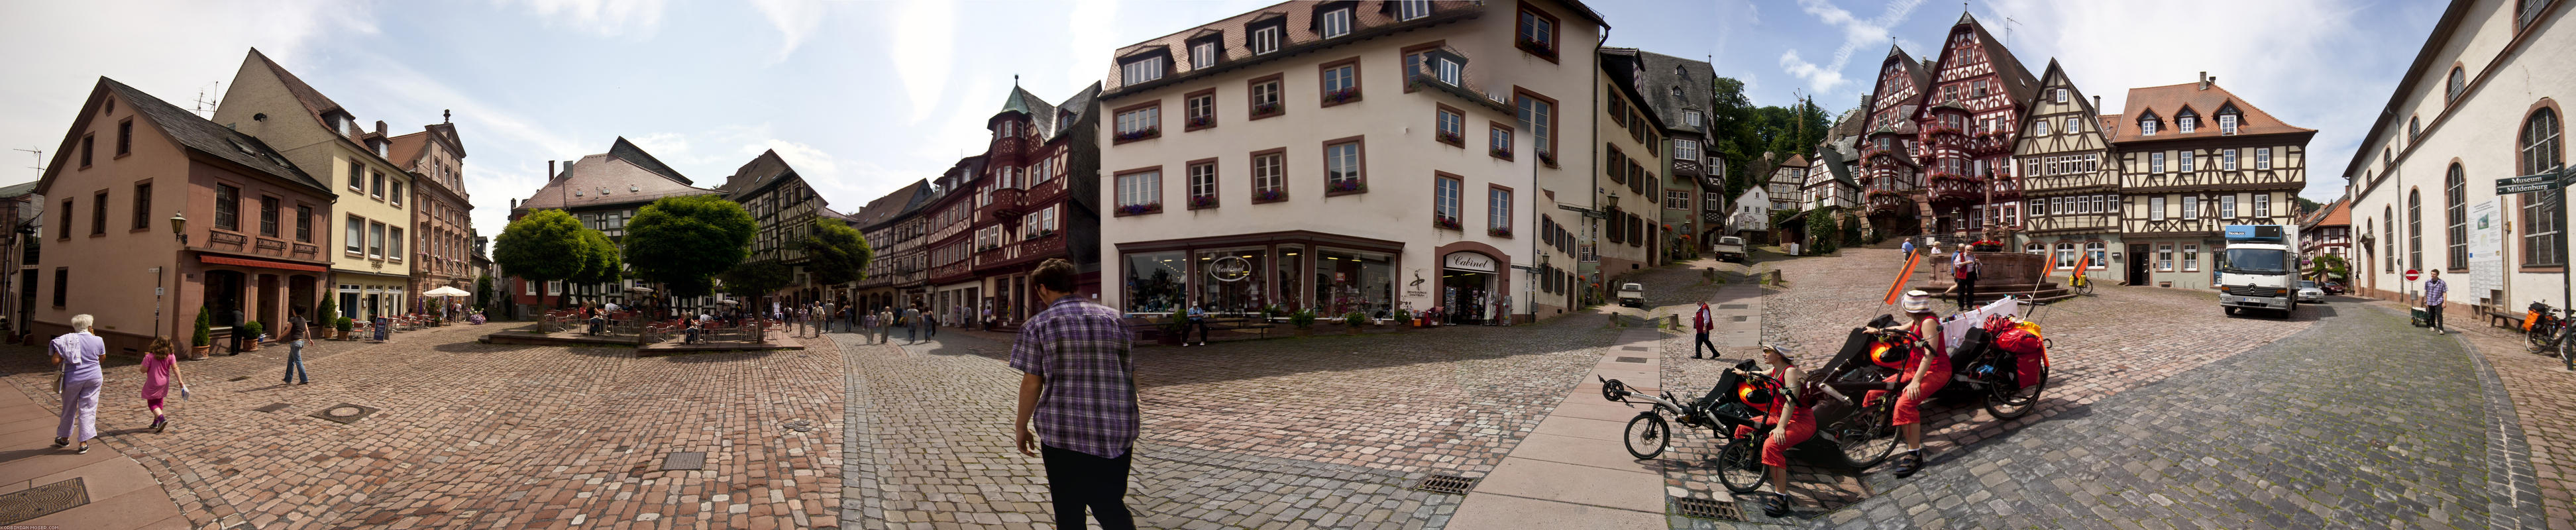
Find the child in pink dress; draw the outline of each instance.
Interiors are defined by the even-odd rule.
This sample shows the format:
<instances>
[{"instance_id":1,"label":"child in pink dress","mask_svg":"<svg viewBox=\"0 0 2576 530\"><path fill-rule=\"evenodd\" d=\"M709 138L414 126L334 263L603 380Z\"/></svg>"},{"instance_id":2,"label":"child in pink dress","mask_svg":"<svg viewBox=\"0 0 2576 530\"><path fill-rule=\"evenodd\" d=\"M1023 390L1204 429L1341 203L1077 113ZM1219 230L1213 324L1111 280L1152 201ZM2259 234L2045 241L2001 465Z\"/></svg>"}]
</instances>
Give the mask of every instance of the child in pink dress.
<instances>
[{"instance_id":1,"label":"child in pink dress","mask_svg":"<svg viewBox=\"0 0 2576 530\"><path fill-rule=\"evenodd\" d=\"M158 337L148 345L142 362L139 366L143 374L140 397L144 399L155 417L151 427L158 433L167 427L167 418L164 406L164 399L174 384L184 388L173 346L166 337Z\"/></svg>"}]
</instances>

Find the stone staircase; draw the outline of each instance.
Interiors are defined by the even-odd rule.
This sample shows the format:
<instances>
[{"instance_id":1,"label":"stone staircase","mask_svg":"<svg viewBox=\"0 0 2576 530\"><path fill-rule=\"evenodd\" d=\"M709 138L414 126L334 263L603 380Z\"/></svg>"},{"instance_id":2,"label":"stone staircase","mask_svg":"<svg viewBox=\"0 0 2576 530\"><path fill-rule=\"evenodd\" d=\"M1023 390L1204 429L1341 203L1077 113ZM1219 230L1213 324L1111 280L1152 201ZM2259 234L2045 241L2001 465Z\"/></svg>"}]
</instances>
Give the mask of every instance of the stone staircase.
<instances>
[{"instance_id":1,"label":"stone staircase","mask_svg":"<svg viewBox=\"0 0 2576 530\"><path fill-rule=\"evenodd\" d=\"M1987 280L1978 282L1976 295L1973 301L1982 303L1999 299L2005 296L2013 296L2036 303L2047 303L2073 298L2078 295L2045 275L2018 281L1990 274ZM1908 281L1908 288L1922 290L1938 297L1952 288L1953 281L1945 274L1947 257L1940 258L1938 263L1931 257L1927 257L1915 270ZM1956 300L1954 295L1945 299Z\"/></svg>"}]
</instances>

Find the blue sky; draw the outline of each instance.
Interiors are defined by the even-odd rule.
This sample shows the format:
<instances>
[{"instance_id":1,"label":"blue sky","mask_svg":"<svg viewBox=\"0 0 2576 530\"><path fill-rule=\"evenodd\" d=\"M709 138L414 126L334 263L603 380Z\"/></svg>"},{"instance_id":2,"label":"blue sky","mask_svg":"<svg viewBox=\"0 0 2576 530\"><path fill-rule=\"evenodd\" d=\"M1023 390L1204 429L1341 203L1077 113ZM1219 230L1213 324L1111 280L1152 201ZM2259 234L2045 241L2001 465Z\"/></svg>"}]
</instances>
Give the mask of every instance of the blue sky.
<instances>
[{"instance_id":1,"label":"blue sky","mask_svg":"<svg viewBox=\"0 0 2576 530\"><path fill-rule=\"evenodd\" d=\"M385 120L397 135L418 130L452 109L468 151L466 184L476 203L475 224L486 236L499 233L511 198L523 198L540 185L546 163L605 151L617 135L632 139L702 184L712 185L765 148L778 150L845 213L907 182L936 175L960 156L980 151L987 137L981 128L1019 74L1022 87L1057 101L1108 74L1111 49L1274 3L1239 0L1116 0L931 2L778 0L502 0L459 2L338 2L274 0L110 2L12 2L0 6L0 19L18 22L0 36L0 49L15 50L11 81L0 88L0 148L53 150L97 76L110 76L186 107L204 90L218 97L250 47L257 47L366 121ZM2116 109L2127 88L2190 82L2199 71L2293 125L2317 129L2307 197L2329 200L2344 184L2336 176L2444 5L2434 1L2276 0L2049 1L1997 0L1969 7L2000 36L2011 17L2009 44L2036 75L2052 57L2062 60L2084 90ZM1746 80L1756 104L1784 105L1801 93L1838 112L1857 102L1890 42L1925 55L1961 12L1961 4L1918 0L1591 1L1613 26L1608 44L1713 60L1719 74ZM0 185L39 177L29 153L0 150Z\"/></svg>"}]
</instances>

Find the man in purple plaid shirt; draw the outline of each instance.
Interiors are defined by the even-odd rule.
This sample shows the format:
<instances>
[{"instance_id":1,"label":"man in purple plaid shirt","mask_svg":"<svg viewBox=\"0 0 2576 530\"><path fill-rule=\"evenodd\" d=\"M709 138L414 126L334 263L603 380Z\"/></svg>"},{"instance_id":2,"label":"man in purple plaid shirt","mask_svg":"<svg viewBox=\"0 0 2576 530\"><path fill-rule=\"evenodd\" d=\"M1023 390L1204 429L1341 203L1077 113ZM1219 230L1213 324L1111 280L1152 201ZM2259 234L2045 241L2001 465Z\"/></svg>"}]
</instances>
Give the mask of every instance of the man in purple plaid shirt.
<instances>
[{"instance_id":1,"label":"man in purple plaid shirt","mask_svg":"<svg viewBox=\"0 0 2576 530\"><path fill-rule=\"evenodd\" d=\"M1037 300L1051 301L1047 307L1026 321L1012 347L1009 366L1023 372L1015 425L1016 442L1023 455L1037 456L1043 439L1043 461L1057 521L1056 529L1081 529L1086 508L1104 529L1133 529L1132 515L1123 503L1132 456L1131 450L1140 426L1129 335L1118 312L1074 294L1076 267L1063 259L1043 261L1031 275ZM1033 438L1030 425L1034 416L1037 438Z\"/></svg>"},{"instance_id":2,"label":"man in purple plaid shirt","mask_svg":"<svg viewBox=\"0 0 2576 530\"><path fill-rule=\"evenodd\" d=\"M2427 314L2427 327L2439 334L2446 334L2447 330L2443 321L2443 307L2446 300L2447 288L2447 283L2439 277L2441 272L2437 269L2425 271L2430 275L2424 286L2424 301Z\"/></svg>"}]
</instances>

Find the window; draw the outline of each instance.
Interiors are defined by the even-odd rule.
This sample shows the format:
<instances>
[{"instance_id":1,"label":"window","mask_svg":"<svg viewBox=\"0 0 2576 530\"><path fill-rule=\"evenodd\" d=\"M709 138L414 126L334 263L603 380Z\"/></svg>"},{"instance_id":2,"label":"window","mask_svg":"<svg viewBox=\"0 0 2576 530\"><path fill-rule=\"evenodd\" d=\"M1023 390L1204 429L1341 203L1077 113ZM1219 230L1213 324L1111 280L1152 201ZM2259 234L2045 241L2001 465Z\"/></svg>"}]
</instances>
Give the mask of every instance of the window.
<instances>
[{"instance_id":1,"label":"window","mask_svg":"<svg viewBox=\"0 0 2576 530\"><path fill-rule=\"evenodd\" d=\"M352 191L363 192L366 190L365 183L365 172L364 165L358 160L353 158L349 160L348 175L348 186Z\"/></svg>"},{"instance_id":2,"label":"window","mask_svg":"<svg viewBox=\"0 0 2576 530\"><path fill-rule=\"evenodd\" d=\"M1432 2L1428 0L1400 0L1396 3L1399 21L1406 21L1418 19L1429 16L1432 9Z\"/></svg>"},{"instance_id":3,"label":"window","mask_svg":"<svg viewBox=\"0 0 2576 530\"><path fill-rule=\"evenodd\" d=\"M2407 218L2407 268L2412 269L2422 269L2422 223L2420 190L2410 190L2407 202L2409 214Z\"/></svg>"},{"instance_id":4,"label":"window","mask_svg":"<svg viewBox=\"0 0 2576 530\"><path fill-rule=\"evenodd\" d=\"M1542 160L1547 159L1554 144L1552 133L1555 115L1554 102L1532 94L1522 93L1517 99L1519 125L1531 132L1535 148L1540 151Z\"/></svg>"},{"instance_id":5,"label":"window","mask_svg":"<svg viewBox=\"0 0 2576 530\"><path fill-rule=\"evenodd\" d=\"M1319 75L1321 86L1321 93L1322 106L1332 106L1361 99L1356 58L1322 66Z\"/></svg>"},{"instance_id":6,"label":"window","mask_svg":"<svg viewBox=\"0 0 2576 530\"><path fill-rule=\"evenodd\" d=\"M1517 32L1517 45L1531 52L1553 60L1556 51L1554 28L1557 18L1524 4L1518 13Z\"/></svg>"},{"instance_id":7,"label":"window","mask_svg":"<svg viewBox=\"0 0 2576 530\"><path fill-rule=\"evenodd\" d=\"M2064 270L2074 269L2077 258L2076 244L2069 242L2061 242L2054 245L2054 253L2055 263L2054 268Z\"/></svg>"},{"instance_id":8,"label":"window","mask_svg":"<svg viewBox=\"0 0 2576 530\"><path fill-rule=\"evenodd\" d=\"M1215 125L1214 102L1214 96L1213 89L1202 93L1189 96L1185 98L1185 108L1186 128L1192 130L1209 127Z\"/></svg>"},{"instance_id":9,"label":"window","mask_svg":"<svg viewBox=\"0 0 2576 530\"><path fill-rule=\"evenodd\" d=\"M384 258L384 251L387 225L380 223L368 223L368 236L367 253L370 258Z\"/></svg>"},{"instance_id":10,"label":"window","mask_svg":"<svg viewBox=\"0 0 2576 530\"><path fill-rule=\"evenodd\" d=\"M118 127L118 134L116 146L116 154L121 157L131 153L133 130L132 118L128 118L119 122Z\"/></svg>"},{"instance_id":11,"label":"window","mask_svg":"<svg viewBox=\"0 0 2576 530\"><path fill-rule=\"evenodd\" d=\"M1434 223L1437 228L1456 229L1460 226L1461 212L1461 198L1463 183L1458 177L1438 174L1435 178L1435 201L1434 206L1435 218Z\"/></svg>"},{"instance_id":12,"label":"window","mask_svg":"<svg viewBox=\"0 0 2576 530\"><path fill-rule=\"evenodd\" d=\"M264 196L260 200L260 235L267 237L278 237L280 228L280 205L278 197Z\"/></svg>"},{"instance_id":13,"label":"window","mask_svg":"<svg viewBox=\"0 0 2576 530\"><path fill-rule=\"evenodd\" d=\"M136 230L150 229L151 192L152 186L149 182L136 184L134 190L132 221L131 229Z\"/></svg>"},{"instance_id":14,"label":"window","mask_svg":"<svg viewBox=\"0 0 2576 530\"><path fill-rule=\"evenodd\" d=\"M109 196L107 191L102 190L96 193L93 198L92 225L91 235L103 235L106 231L105 227L108 219L107 210L107 204Z\"/></svg>"},{"instance_id":15,"label":"window","mask_svg":"<svg viewBox=\"0 0 2576 530\"><path fill-rule=\"evenodd\" d=\"M2080 132L2080 123L2078 117L2066 117L2062 129L2065 134L2071 135Z\"/></svg>"},{"instance_id":16,"label":"window","mask_svg":"<svg viewBox=\"0 0 2576 530\"><path fill-rule=\"evenodd\" d=\"M1217 41L1209 40L1192 44L1189 49L1190 64L1193 70L1210 68L1214 66L1217 59Z\"/></svg>"},{"instance_id":17,"label":"window","mask_svg":"<svg viewBox=\"0 0 2576 530\"><path fill-rule=\"evenodd\" d=\"M1119 112L1115 118L1116 141L1130 141L1151 138L1159 135L1159 105L1150 103L1140 108Z\"/></svg>"},{"instance_id":18,"label":"window","mask_svg":"<svg viewBox=\"0 0 2576 530\"><path fill-rule=\"evenodd\" d=\"M1508 160L1513 157L1513 145L1512 132L1509 128L1496 124L1489 129L1489 151L1491 156Z\"/></svg>"},{"instance_id":19,"label":"window","mask_svg":"<svg viewBox=\"0 0 2576 530\"><path fill-rule=\"evenodd\" d=\"M1285 199L1284 174L1284 150L1275 151L1253 155L1251 161L1254 202L1262 202Z\"/></svg>"},{"instance_id":20,"label":"window","mask_svg":"<svg viewBox=\"0 0 2576 530\"><path fill-rule=\"evenodd\" d=\"M2149 198L2149 220L2154 221L2163 221L2167 218L2166 201L2166 196L2155 196Z\"/></svg>"},{"instance_id":21,"label":"window","mask_svg":"<svg viewBox=\"0 0 2576 530\"><path fill-rule=\"evenodd\" d=\"M2034 255L2045 255L2047 252L2046 246L2040 243L2029 243L2024 246L2024 253Z\"/></svg>"},{"instance_id":22,"label":"window","mask_svg":"<svg viewBox=\"0 0 2576 530\"><path fill-rule=\"evenodd\" d=\"M2229 148L2221 151L2223 170L2232 171L2239 169L2238 158L2239 160L2239 150L2235 148Z\"/></svg>"},{"instance_id":23,"label":"window","mask_svg":"<svg viewBox=\"0 0 2576 530\"><path fill-rule=\"evenodd\" d=\"M219 183L216 187L215 202L215 227L224 230L238 231L238 207L240 188Z\"/></svg>"},{"instance_id":24,"label":"window","mask_svg":"<svg viewBox=\"0 0 2576 530\"><path fill-rule=\"evenodd\" d=\"M92 166L92 154L94 145L94 136L90 135L84 135L81 140L80 153L79 157L80 161L80 167L85 168ZM67 235L68 230L64 231Z\"/></svg>"},{"instance_id":25,"label":"window","mask_svg":"<svg viewBox=\"0 0 2576 530\"><path fill-rule=\"evenodd\" d=\"M345 251L351 254L359 254L364 252L365 230L366 222L361 218L354 216L349 216L346 221L346 231L344 235Z\"/></svg>"},{"instance_id":26,"label":"window","mask_svg":"<svg viewBox=\"0 0 2576 530\"><path fill-rule=\"evenodd\" d=\"M1323 38L1334 38L1344 36L1350 33L1352 11L1348 8L1339 8L1322 13L1320 19L1320 31Z\"/></svg>"},{"instance_id":27,"label":"window","mask_svg":"<svg viewBox=\"0 0 2576 530\"><path fill-rule=\"evenodd\" d=\"M2199 245L2187 243L2182 245L2182 267L2184 271L2199 271Z\"/></svg>"},{"instance_id":28,"label":"window","mask_svg":"<svg viewBox=\"0 0 2576 530\"><path fill-rule=\"evenodd\" d=\"M2445 192L2447 258L2446 269L2459 270L2468 268L2467 253L2467 228L2465 210L2465 189L2464 170L2460 164L2451 164L2446 177Z\"/></svg>"},{"instance_id":29,"label":"window","mask_svg":"<svg viewBox=\"0 0 2576 530\"><path fill-rule=\"evenodd\" d=\"M2454 67L2449 73L2446 84L2446 104L2455 101L2465 88L2465 76L2464 69L2460 67Z\"/></svg>"},{"instance_id":30,"label":"window","mask_svg":"<svg viewBox=\"0 0 2576 530\"><path fill-rule=\"evenodd\" d=\"M1265 54L1277 51L1279 47L1282 28L1276 24L1255 29L1251 33L1251 46L1254 54Z\"/></svg>"},{"instance_id":31,"label":"window","mask_svg":"<svg viewBox=\"0 0 2576 530\"><path fill-rule=\"evenodd\" d=\"M2106 269L2106 243L2096 241L2084 243L2084 252L2086 256L2086 269Z\"/></svg>"},{"instance_id":32,"label":"window","mask_svg":"<svg viewBox=\"0 0 2576 530\"><path fill-rule=\"evenodd\" d=\"M2265 148L2256 148L2255 153L2255 170L2267 170L2271 169L2271 149L2267 147Z\"/></svg>"},{"instance_id":33,"label":"window","mask_svg":"<svg viewBox=\"0 0 2576 530\"><path fill-rule=\"evenodd\" d=\"M2178 132L2182 134L2190 134L2195 132L2197 121L2197 116L2187 114L2178 116L2177 121Z\"/></svg>"},{"instance_id":34,"label":"window","mask_svg":"<svg viewBox=\"0 0 2576 530\"><path fill-rule=\"evenodd\" d=\"M2196 170L2195 157L2195 152L2190 150L2179 151L2177 160L2179 172L2192 172Z\"/></svg>"},{"instance_id":35,"label":"window","mask_svg":"<svg viewBox=\"0 0 2576 530\"><path fill-rule=\"evenodd\" d=\"M1691 206L1691 192L1687 190L1677 189L1666 189L1665 194L1664 207L1671 209L1689 209Z\"/></svg>"},{"instance_id":36,"label":"window","mask_svg":"<svg viewBox=\"0 0 2576 530\"><path fill-rule=\"evenodd\" d=\"M2231 193L2219 197L2219 217L2225 219L2237 218L2237 195Z\"/></svg>"},{"instance_id":37,"label":"window","mask_svg":"<svg viewBox=\"0 0 2576 530\"><path fill-rule=\"evenodd\" d=\"M2523 225L2527 227L2523 236L2524 252L2524 265L2553 266L2566 264L2566 247L2560 244L2557 234L2566 228L2561 213L2556 206L2561 190L2554 189L2534 194L2521 194ZM2524 123L2519 138L2521 175L2559 168L2564 161L2561 145L2561 125L2554 109L2542 108L2529 114Z\"/></svg>"},{"instance_id":38,"label":"window","mask_svg":"<svg viewBox=\"0 0 2576 530\"><path fill-rule=\"evenodd\" d=\"M1463 146L1463 117L1459 112L1445 107L1436 108L1436 140L1456 146Z\"/></svg>"},{"instance_id":39,"label":"window","mask_svg":"<svg viewBox=\"0 0 2576 530\"><path fill-rule=\"evenodd\" d=\"M537 295L537 285L536 283L523 280L518 280L518 282L523 288L522 290L524 295L532 296Z\"/></svg>"},{"instance_id":40,"label":"window","mask_svg":"<svg viewBox=\"0 0 2576 530\"><path fill-rule=\"evenodd\" d=\"M1144 213L1150 211L1158 211L1160 206L1160 172L1150 170L1120 175L1117 176L1117 196L1120 213Z\"/></svg>"},{"instance_id":41,"label":"window","mask_svg":"<svg viewBox=\"0 0 2576 530\"><path fill-rule=\"evenodd\" d=\"M2188 220L2198 219L2200 217L2199 210L2199 197L2195 195L2185 195L2181 198L2182 214L2182 218Z\"/></svg>"},{"instance_id":42,"label":"window","mask_svg":"<svg viewBox=\"0 0 2576 530\"><path fill-rule=\"evenodd\" d=\"M1435 71L1438 81L1454 86L1462 86L1462 64L1443 56L1435 61Z\"/></svg>"},{"instance_id":43,"label":"window","mask_svg":"<svg viewBox=\"0 0 2576 530\"><path fill-rule=\"evenodd\" d=\"M560 296L563 292L562 285L562 281L558 280L551 280L546 282L546 287L547 295L552 296Z\"/></svg>"},{"instance_id":44,"label":"window","mask_svg":"<svg viewBox=\"0 0 2576 530\"><path fill-rule=\"evenodd\" d=\"M2156 134L2159 123L2154 117L2150 116L2141 119L2139 125L2140 132L2142 136L2152 136Z\"/></svg>"},{"instance_id":45,"label":"window","mask_svg":"<svg viewBox=\"0 0 2576 530\"><path fill-rule=\"evenodd\" d=\"M2267 193L2263 194L2257 194L2253 196L2253 217L2269 217L2272 215L2270 210L2271 200L2271 196Z\"/></svg>"},{"instance_id":46,"label":"window","mask_svg":"<svg viewBox=\"0 0 2576 530\"><path fill-rule=\"evenodd\" d=\"M68 278L68 267L57 267L54 272L54 287L52 303L54 307L65 307L67 302Z\"/></svg>"},{"instance_id":47,"label":"window","mask_svg":"<svg viewBox=\"0 0 2576 530\"><path fill-rule=\"evenodd\" d=\"M2218 117L2222 135L2237 135L2238 115L2231 113L2222 113Z\"/></svg>"},{"instance_id":48,"label":"window","mask_svg":"<svg viewBox=\"0 0 2576 530\"><path fill-rule=\"evenodd\" d=\"M1217 170L1213 161L1188 165L1186 172L1190 208L1195 209L1213 207L1217 205Z\"/></svg>"},{"instance_id":49,"label":"window","mask_svg":"<svg viewBox=\"0 0 2576 530\"><path fill-rule=\"evenodd\" d=\"M386 189L386 180L384 175L380 172L370 170L368 173L370 178L370 186L369 190L371 197L381 199Z\"/></svg>"},{"instance_id":50,"label":"window","mask_svg":"<svg viewBox=\"0 0 2576 530\"><path fill-rule=\"evenodd\" d=\"M1122 84L1127 85L1133 85L1158 80L1164 76L1166 69L1164 62L1167 57L1160 55L1131 59L1121 64Z\"/></svg>"},{"instance_id":51,"label":"window","mask_svg":"<svg viewBox=\"0 0 2576 530\"><path fill-rule=\"evenodd\" d=\"M395 260L401 260L405 255L405 246L404 229L397 227L390 227L387 240L388 252L385 257Z\"/></svg>"},{"instance_id":52,"label":"window","mask_svg":"<svg viewBox=\"0 0 2576 530\"><path fill-rule=\"evenodd\" d=\"M2174 246L2170 243L2160 243L2157 247L2157 270L2162 271L2169 272L2174 270Z\"/></svg>"},{"instance_id":53,"label":"window","mask_svg":"<svg viewBox=\"0 0 2576 530\"><path fill-rule=\"evenodd\" d=\"M1324 151L1328 193L1344 193L1365 191L1362 145L1358 139L1344 142L1325 145Z\"/></svg>"},{"instance_id":54,"label":"window","mask_svg":"<svg viewBox=\"0 0 2576 530\"><path fill-rule=\"evenodd\" d=\"M2027 208L2031 215L2036 216L2041 216L2048 215L2051 210L2047 204L2047 199L2034 199L2029 201Z\"/></svg>"},{"instance_id":55,"label":"window","mask_svg":"<svg viewBox=\"0 0 2576 530\"><path fill-rule=\"evenodd\" d=\"M388 198L392 206L398 207L402 206L407 196L404 189L405 187L404 183L400 181L393 181L390 183L391 189Z\"/></svg>"},{"instance_id":56,"label":"window","mask_svg":"<svg viewBox=\"0 0 2576 530\"><path fill-rule=\"evenodd\" d=\"M1699 156L1699 145L1695 140L1676 138L1671 140L1673 147L1673 157L1678 160L1697 160Z\"/></svg>"},{"instance_id":57,"label":"window","mask_svg":"<svg viewBox=\"0 0 2576 530\"><path fill-rule=\"evenodd\" d=\"M2049 129L2049 122L2043 120L2034 122L2034 129L2032 134L2036 136L2045 136L2050 134Z\"/></svg>"},{"instance_id":58,"label":"window","mask_svg":"<svg viewBox=\"0 0 2576 530\"><path fill-rule=\"evenodd\" d=\"M2161 173L2165 171L2165 152L2154 152L2150 154L2149 173Z\"/></svg>"},{"instance_id":59,"label":"window","mask_svg":"<svg viewBox=\"0 0 2576 530\"><path fill-rule=\"evenodd\" d=\"M308 205L298 205L296 209L295 232L296 241L308 243L312 242L313 207Z\"/></svg>"},{"instance_id":60,"label":"window","mask_svg":"<svg viewBox=\"0 0 2576 530\"><path fill-rule=\"evenodd\" d=\"M1249 115L1253 120L1283 114L1285 110L1281 105L1282 86L1280 76L1274 75L1250 81L1248 92L1249 98Z\"/></svg>"},{"instance_id":61,"label":"window","mask_svg":"<svg viewBox=\"0 0 2576 530\"><path fill-rule=\"evenodd\" d=\"M1686 126L1695 127L1703 126L1704 114L1700 111L1695 110L1685 111L1685 122Z\"/></svg>"}]
</instances>

